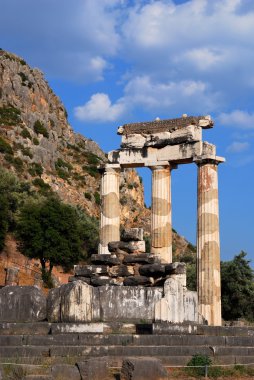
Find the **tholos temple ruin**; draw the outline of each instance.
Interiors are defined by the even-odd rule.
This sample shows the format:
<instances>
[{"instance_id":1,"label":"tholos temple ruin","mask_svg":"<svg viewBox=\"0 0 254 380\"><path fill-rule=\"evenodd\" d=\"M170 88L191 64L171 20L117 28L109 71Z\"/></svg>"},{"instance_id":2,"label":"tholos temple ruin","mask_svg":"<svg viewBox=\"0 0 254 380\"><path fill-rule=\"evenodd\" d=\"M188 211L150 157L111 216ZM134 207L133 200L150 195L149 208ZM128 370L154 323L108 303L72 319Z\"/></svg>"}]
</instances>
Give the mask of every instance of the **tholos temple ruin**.
<instances>
[{"instance_id":1,"label":"tholos temple ruin","mask_svg":"<svg viewBox=\"0 0 254 380\"><path fill-rule=\"evenodd\" d=\"M210 325L221 325L220 255L219 217L218 198L218 165L226 160L216 155L216 147L210 143L202 141L202 129L213 128L213 122L209 116L191 116L183 115L181 118L148 122L127 124L118 128L118 134L122 137L120 149L111 151L108 156L108 163L102 167L100 234L99 255L105 255L110 254L109 243L120 241L119 172L125 168L148 167L152 172L151 238L151 254L159 257L161 264L172 264L172 226L171 203L171 173L178 165L194 163L198 169L197 208L197 272L198 318L202 318Z\"/></svg>"}]
</instances>

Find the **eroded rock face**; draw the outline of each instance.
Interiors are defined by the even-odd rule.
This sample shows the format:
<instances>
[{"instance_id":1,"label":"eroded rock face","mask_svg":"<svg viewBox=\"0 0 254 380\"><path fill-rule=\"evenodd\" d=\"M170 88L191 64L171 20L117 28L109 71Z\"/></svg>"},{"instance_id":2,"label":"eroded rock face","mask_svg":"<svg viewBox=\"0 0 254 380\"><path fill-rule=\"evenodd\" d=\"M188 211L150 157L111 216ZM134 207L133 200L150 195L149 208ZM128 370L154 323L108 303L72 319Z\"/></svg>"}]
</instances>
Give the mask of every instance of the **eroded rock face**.
<instances>
[{"instance_id":1,"label":"eroded rock face","mask_svg":"<svg viewBox=\"0 0 254 380\"><path fill-rule=\"evenodd\" d=\"M32 286L6 286L0 290L0 322L33 322L42 321L46 319L46 298L40 289L36 287Z\"/></svg>"}]
</instances>

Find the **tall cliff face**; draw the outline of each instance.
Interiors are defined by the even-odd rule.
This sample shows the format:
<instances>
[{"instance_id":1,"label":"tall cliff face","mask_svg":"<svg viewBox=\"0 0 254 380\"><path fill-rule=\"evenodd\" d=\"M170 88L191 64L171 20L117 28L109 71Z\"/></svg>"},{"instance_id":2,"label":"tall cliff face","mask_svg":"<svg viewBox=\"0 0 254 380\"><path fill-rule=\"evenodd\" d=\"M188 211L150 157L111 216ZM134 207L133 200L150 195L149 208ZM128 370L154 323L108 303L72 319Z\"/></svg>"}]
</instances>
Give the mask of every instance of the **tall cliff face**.
<instances>
[{"instance_id":1,"label":"tall cliff face","mask_svg":"<svg viewBox=\"0 0 254 380\"><path fill-rule=\"evenodd\" d=\"M60 99L55 95L44 78L40 70L29 67L23 59L15 55L2 50L0 54L0 163L17 174L21 178L32 182L38 189L44 185L42 181L38 181L39 177L55 191L65 201L72 204L77 204L84 208L90 215L99 216L99 209L100 175L97 169L97 165L106 160L106 156L99 146L93 141L73 132L68 122L66 110ZM148 211L144 208L143 193L143 188L136 171L126 171L122 174L121 186L126 189L122 206L123 211L122 222L128 220L130 224L136 218L137 212L146 215ZM135 206L127 208L132 202ZM130 182L135 185L134 191Z\"/></svg>"},{"instance_id":2,"label":"tall cliff face","mask_svg":"<svg viewBox=\"0 0 254 380\"><path fill-rule=\"evenodd\" d=\"M99 217L100 191L100 174L97 169L97 165L106 160L106 156L97 143L74 132L68 122L67 113L62 102L53 92L44 78L40 70L29 67L23 59L11 53L0 50L0 164L17 174L19 178L30 182L35 189L39 190L45 187L49 187L59 195L63 201L80 206L92 216ZM125 227L143 227L148 234L150 227L150 210L144 206L144 192L142 181L135 170L124 170L121 175L120 188L121 224ZM189 242L173 233L175 253L181 253L186 251Z\"/></svg>"}]
</instances>

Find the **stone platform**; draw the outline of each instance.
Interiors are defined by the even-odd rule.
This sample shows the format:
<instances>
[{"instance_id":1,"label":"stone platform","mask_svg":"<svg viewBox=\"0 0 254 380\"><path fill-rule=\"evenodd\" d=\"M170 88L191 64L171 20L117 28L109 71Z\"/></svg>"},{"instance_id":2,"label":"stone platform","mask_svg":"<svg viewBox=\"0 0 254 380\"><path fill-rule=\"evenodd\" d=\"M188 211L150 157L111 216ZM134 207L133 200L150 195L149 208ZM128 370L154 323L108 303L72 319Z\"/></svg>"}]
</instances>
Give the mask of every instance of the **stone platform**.
<instances>
[{"instance_id":1,"label":"stone platform","mask_svg":"<svg viewBox=\"0 0 254 380\"><path fill-rule=\"evenodd\" d=\"M208 355L212 358L214 363L225 364L242 364L254 362L254 328L240 327L216 327L190 324L173 325L165 323L142 324L108 323L90 323L82 324L37 322L39 323L0 323L0 361L4 362L7 357L9 361L30 364L28 363L47 364L51 371L43 374L53 380L51 369L60 364L65 364L68 356L69 367L75 368L74 363L85 363L92 358L96 359L94 363L98 364L102 357L105 358L107 367L119 367L119 372L124 358L131 358L138 357L159 359L164 366L186 365L194 354L201 354ZM89 380L98 379L91 376ZM81 377L72 377L76 379Z\"/></svg>"}]
</instances>

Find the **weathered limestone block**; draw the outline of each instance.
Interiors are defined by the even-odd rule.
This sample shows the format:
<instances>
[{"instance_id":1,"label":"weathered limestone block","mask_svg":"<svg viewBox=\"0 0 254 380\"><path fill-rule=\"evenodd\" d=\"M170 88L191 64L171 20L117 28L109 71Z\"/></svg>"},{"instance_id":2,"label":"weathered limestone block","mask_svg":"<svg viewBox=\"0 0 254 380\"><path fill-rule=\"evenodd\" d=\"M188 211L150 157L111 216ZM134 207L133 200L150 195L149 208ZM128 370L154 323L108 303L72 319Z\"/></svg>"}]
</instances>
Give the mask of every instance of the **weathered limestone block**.
<instances>
[{"instance_id":1,"label":"weathered limestone block","mask_svg":"<svg viewBox=\"0 0 254 380\"><path fill-rule=\"evenodd\" d=\"M91 278L91 285L98 287L96 286L102 286L110 284L111 280L110 277L106 276L95 276Z\"/></svg>"},{"instance_id":2,"label":"weathered limestone block","mask_svg":"<svg viewBox=\"0 0 254 380\"><path fill-rule=\"evenodd\" d=\"M165 272L167 275L176 274L185 274L186 272L186 264L182 262L173 262L175 263L166 264L165 267Z\"/></svg>"},{"instance_id":3,"label":"weathered limestone block","mask_svg":"<svg viewBox=\"0 0 254 380\"><path fill-rule=\"evenodd\" d=\"M159 277L163 275L165 275L165 265L157 263L153 264L150 264L144 265L139 268L139 271L140 275L144 276L153 277Z\"/></svg>"},{"instance_id":4,"label":"weathered limestone block","mask_svg":"<svg viewBox=\"0 0 254 380\"><path fill-rule=\"evenodd\" d=\"M201 141L197 141L199 142L183 143L175 145L167 145L159 149L155 147L146 147L139 149L128 149L116 150L109 152L108 157L110 162L119 164L128 167L132 167L136 165L151 166L151 163L156 163L160 166L160 162L170 161L174 161L176 163L187 162L192 162L195 157L202 155L203 145Z\"/></svg>"},{"instance_id":5,"label":"weathered limestone block","mask_svg":"<svg viewBox=\"0 0 254 380\"><path fill-rule=\"evenodd\" d=\"M202 129L199 127L192 125L190 125L185 128L179 129L177 129L170 133L166 132L158 134L154 134L150 136L153 137L145 143L145 146L151 146L159 148L161 148L167 145L175 145L184 143L197 142L202 140Z\"/></svg>"},{"instance_id":6,"label":"weathered limestone block","mask_svg":"<svg viewBox=\"0 0 254 380\"><path fill-rule=\"evenodd\" d=\"M124 322L129 321L154 320L155 314L155 304L162 298L163 288L155 288L140 286L103 286L96 289L99 293L101 314L100 319L104 321L120 321Z\"/></svg>"},{"instance_id":7,"label":"weathered limestone block","mask_svg":"<svg viewBox=\"0 0 254 380\"><path fill-rule=\"evenodd\" d=\"M90 277L76 276L71 276L68 278L68 282L70 282L79 281L77 280L87 283L89 286L91 283L91 279Z\"/></svg>"},{"instance_id":8,"label":"weathered limestone block","mask_svg":"<svg viewBox=\"0 0 254 380\"><path fill-rule=\"evenodd\" d=\"M63 285L58 288L52 289L49 293L47 301L47 317L50 322L88 322L99 319L99 309L98 300L96 297L96 289L88 285L84 282L80 281L77 281Z\"/></svg>"},{"instance_id":9,"label":"weathered limestone block","mask_svg":"<svg viewBox=\"0 0 254 380\"><path fill-rule=\"evenodd\" d=\"M78 368L75 366L64 364L54 364L51 369L52 378L54 379L69 380L80 380L81 378L80 372Z\"/></svg>"},{"instance_id":10,"label":"weathered limestone block","mask_svg":"<svg viewBox=\"0 0 254 380\"><path fill-rule=\"evenodd\" d=\"M144 253L145 251L145 241L141 240L143 241L122 241L110 242L108 245L109 252L113 253L117 252L122 251L129 253Z\"/></svg>"},{"instance_id":11,"label":"weathered limestone block","mask_svg":"<svg viewBox=\"0 0 254 380\"><path fill-rule=\"evenodd\" d=\"M141 285L146 286L152 285L153 282L152 279L144 276L131 276L124 279L124 285L127 286L137 286Z\"/></svg>"},{"instance_id":12,"label":"weathered limestone block","mask_svg":"<svg viewBox=\"0 0 254 380\"><path fill-rule=\"evenodd\" d=\"M36 287L32 286L6 286L0 290L0 322L31 322L42 321L46 319L46 298L40 289Z\"/></svg>"},{"instance_id":13,"label":"weathered limestone block","mask_svg":"<svg viewBox=\"0 0 254 380\"><path fill-rule=\"evenodd\" d=\"M164 296L155 306L155 321L165 321L173 323L182 323L186 321L198 322L197 296L196 292L191 292L187 291L186 286L186 274L179 274L177 275L173 275L166 280L164 284Z\"/></svg>"},{"instance_id":14,"label":"weathered limestone block","mask_svg":"<svg viewBox=\"0 0 254 380\"><path fill-rule=\"evenodd\" d=\"M132 358L127 358L123 360L121 372L121 379L126 380L159 380L168 379L168 372L163 367L160 360L151 357L147 358L134 358L130 357Z\"/></svg>"},{"instance_id":15,"label":"weathered limestone block","mask_svg":"<svg viewBox=\"0 0 254 380\"><path fill-rule=\"evenodd\" d=\"M109 365L107 357L97 357L95 358L90 358L81 362L78 362L77 364L81 376L81 380L105 380L109 379L108 374L108 369Z\"/></svg>"},{"instance_id":16,"label":"weathered limestone block","mask_svg":"<svg viewBox=\"0 0 254 380\"><path fill-rule=\"evenodd\" d=\"M121 141L121 147L124 148L142 148L145 144L147 140L146 137L139 134L133 134L126 136L127 135L123 135Z\"/></svg>"},{"instance_id":17,"label":"weathered limestone block","mask_svg":"<svg viewBox=\"0 0 254 380\"><path fill-rule=\"evenodd\" d=\"M125 242L132 241L142 241L143 239L143 229L141 228L132 228L128 229L125 229L123 232L121 237L122 241L127 241Z\"/></svg>"},{"instance_id":18,"label":"weathered limestone block","mask_svg":"<svg viewBox=\"0 0 254 380\"><path fill-rule=\"evenodd\" d=\"M92 254L91 256L91 260L92 264L107 265L118 265L120 264L120 260L118 258L113 256L109 254Z\"/></svg>"},{"instance_id":19,"label":"weathered limestone block","mask_svg":"<svg viewBox=\"0 0 254 380\"><path fill-rule=\"evenodd\" d=\"M112 277L127 277L133 275L134 275L134 269L132 266L120 265L118 266L113 266L109 268L109 275Z\"/></svg>"},{"instance_id":20,"label":"weathered limestone block","mask_svg":"<svg viewBox=\"0 0 254 380\"><path fill-rule=\"evenodd\" d=\"M105 265L76 265L74 266L74 270L75 276L77 276L90 277L95 274L106 275L108 274L108 267Z\"/></svg>"},{"instance_id":21,"label":"weathered limestone block","mask_svg":"<svg viewBox=\"0 0 254 380\"><path fill-rule=\"evenodd\" d=\"M152 264L158 262L159 262L159 258L157 256L146 253L141 253L143 254L130 254L124 258L123 263L124 264L133 264L137 263L144 264Z\"/></svg>"}]
</instances>

